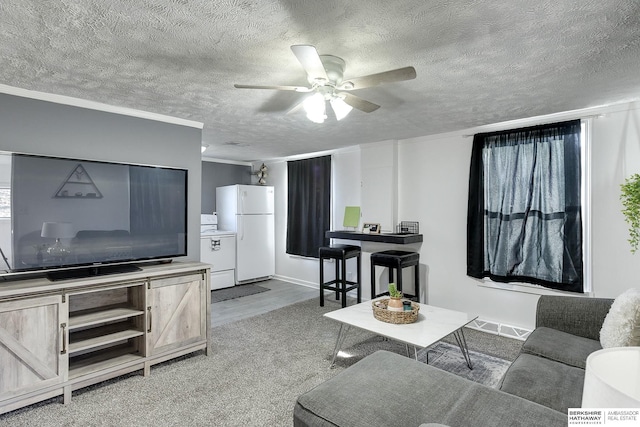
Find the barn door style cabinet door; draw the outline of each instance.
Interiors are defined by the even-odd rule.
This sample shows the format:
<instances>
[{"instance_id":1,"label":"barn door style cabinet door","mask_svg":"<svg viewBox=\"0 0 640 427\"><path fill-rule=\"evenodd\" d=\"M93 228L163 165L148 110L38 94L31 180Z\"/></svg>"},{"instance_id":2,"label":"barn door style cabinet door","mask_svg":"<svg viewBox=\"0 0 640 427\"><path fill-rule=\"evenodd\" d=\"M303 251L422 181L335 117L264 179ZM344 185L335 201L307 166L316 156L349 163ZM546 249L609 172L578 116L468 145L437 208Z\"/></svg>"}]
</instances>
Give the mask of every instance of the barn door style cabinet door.
<instances>
[{"instance_id":1,"label":"barn door style cabinet door","mask_svg":"<svg viewBox=\"0 0 640 427\"><path fill-rule=\"evenodd\" d=\"M25 404L16 404L17 400L36 391L49 391L51 396L60 394L61 386L66 379L68 354L67 343L67 310L61 295L36 297L10 300L0 303L0 405L12 410Z\"/></svg>"},{"instance_id":2,"label":"barn door style cabinet door","mask_svg":"<svg viewBox=\"0 0 640 427\"><path fill-rule=\"evenodd\" d=\"M190 275L156 279L150 280L147 295L147 330L146 339L148 356L157 356L167 352L172 352L179 348L188 348L190 345L200 343L207 340L207 299L206 280L202 273Z\"/></svg>"}]
</instances>

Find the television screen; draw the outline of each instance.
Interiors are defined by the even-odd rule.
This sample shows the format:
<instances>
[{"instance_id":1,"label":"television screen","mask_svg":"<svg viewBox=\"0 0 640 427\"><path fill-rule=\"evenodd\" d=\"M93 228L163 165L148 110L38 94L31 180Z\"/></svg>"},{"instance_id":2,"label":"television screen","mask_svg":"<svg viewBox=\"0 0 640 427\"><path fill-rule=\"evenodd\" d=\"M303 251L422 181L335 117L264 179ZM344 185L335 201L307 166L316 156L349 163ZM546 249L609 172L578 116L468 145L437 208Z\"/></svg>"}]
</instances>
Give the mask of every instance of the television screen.
<instances>
[{"instance_id":1,"label":"television screen","mask_svg":"<svg viewBox=\"0 0 640 427\"><path fill-rule=\"evenodd\" d=\"M81 266L90 266L172 258L186 255L187 223L187 171L180 169L48 157L18 154L6 154L0 162L0 246L7 272L62 269Z\"/></svg>"}]
</instances>

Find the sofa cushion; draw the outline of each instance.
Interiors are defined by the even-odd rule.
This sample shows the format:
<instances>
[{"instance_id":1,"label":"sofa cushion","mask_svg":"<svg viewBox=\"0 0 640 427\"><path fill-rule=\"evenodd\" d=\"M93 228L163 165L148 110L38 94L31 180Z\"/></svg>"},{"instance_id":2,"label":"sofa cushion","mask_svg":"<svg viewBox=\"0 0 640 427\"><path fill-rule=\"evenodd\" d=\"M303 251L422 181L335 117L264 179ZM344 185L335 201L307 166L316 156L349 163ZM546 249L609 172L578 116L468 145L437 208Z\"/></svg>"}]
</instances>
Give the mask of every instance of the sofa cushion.
<instances>
[{"instance_id":1,"label":"sofa cushion","mask_svg":"<svg viewBox=\"0 0 640 427\"><path fill-rule=\"evenodd\" d=\"M501 391L515 395L566 414L568 408L580 408L584 381L584 370L542 357L538 357L530 354L521 353L508 369L503 378L499 387Z\"/></svg>"},{"instance_id":2,"label":"sofa cushion","mask_svg":"<svg viewBox=\"0 0 640 427\"><path fill-rule=\"evenodd\" d=\"M294 426L347 426L351 427L366 426L417 426L424 423L437 423L454 426L531 425L566 426L567 420L566 415L537 404L470 381L401 355L384 351L378 351L299 397L294 408Z\"/></svg>"},{"instance_id":3,"label":"sofa cushion","mask_svg":"<svg viewBox=\"0 0 640 427\"><path fill-rule=\"evenodd\" d=\"M585 369L586 359L592 352L603 349L598 341L573 335L568 333L545 327L539 327L533 331L523 345L521 352L550 359L561 363L580 368Z\"/></svg>"},{"instance_id":4,"label":"sofa cushion","mask_svg":"<svg viewBox=\"0 0 640 427\"><path fill-rule=\"evenodd\" d=\"M603 348L627 346L640 346L640 289L629 289L615 299L609 311L604 320L600 333L600 341Z\"/></svg>"},{"instance_id":5,"label":"sofa cushion","mask_svg":"<svg viewBox=\"0 0 640 427\"><path fill-rule=\"evenodd\" d=\"M611 307L614 299L606 298L594 298L559 296L558 295L541 295L538 301L536 312L536 327L546 327L558 330L574 335L595 340L599 340L601 328L605 318Z\"/></svg>"}]
</instances>

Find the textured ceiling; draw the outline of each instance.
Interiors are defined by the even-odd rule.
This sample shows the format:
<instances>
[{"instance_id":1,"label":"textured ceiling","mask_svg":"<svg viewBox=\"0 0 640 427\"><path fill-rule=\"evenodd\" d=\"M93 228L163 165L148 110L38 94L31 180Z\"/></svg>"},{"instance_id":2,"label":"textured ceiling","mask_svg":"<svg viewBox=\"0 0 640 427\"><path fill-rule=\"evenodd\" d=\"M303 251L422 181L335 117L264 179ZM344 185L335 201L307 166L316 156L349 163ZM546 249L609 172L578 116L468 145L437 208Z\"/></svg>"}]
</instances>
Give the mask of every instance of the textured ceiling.
<instances>
[{"instance_id":1,"label":"textured ceiling","mask_svg":"<svg viewBox=\"0 0 640 427\"><path fill-rule=\"evenodd\" d=\"M234 160L262 160L371 142L439 133L509 120L624 101L640 100L640 2L636 0L372 0L366 1L302 0L58 0L1 0L0 7L0 84L69 96L204 122L203 143L210 145L204 156ZM354 94L383 106L369 115L355 110L339 123L330 117L323 125L309 122L302 111L290 115L284 114L305 95L300 93L234 89L233 83L306 85L305 73L289 48L294 44L313 44L321 54L333 54L347 61L346 77L355 77L411 65L417 69L417 79L360 90Z\"/></svg>"}]
</instances>

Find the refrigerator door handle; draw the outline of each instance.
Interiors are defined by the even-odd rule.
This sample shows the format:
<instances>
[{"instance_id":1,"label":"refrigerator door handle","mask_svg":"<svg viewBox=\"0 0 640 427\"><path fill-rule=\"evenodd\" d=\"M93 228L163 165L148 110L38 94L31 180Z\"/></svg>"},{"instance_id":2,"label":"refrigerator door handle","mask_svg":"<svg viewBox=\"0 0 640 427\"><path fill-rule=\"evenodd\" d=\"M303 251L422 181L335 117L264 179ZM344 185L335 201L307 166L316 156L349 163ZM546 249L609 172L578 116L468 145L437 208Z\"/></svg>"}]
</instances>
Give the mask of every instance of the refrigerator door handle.
<instances>
[{"instance_id":1,"label":"refrigerator door handle","mask_svg":"<svg viewBox=\"0 0 640 427\"><path fill-rule=\"evenodd\" d=\"M242 240L244 240L245 227L244 220L244 215L239 215L239 224L241 231L239 239Z\"/></svg>"}]
</instances>

